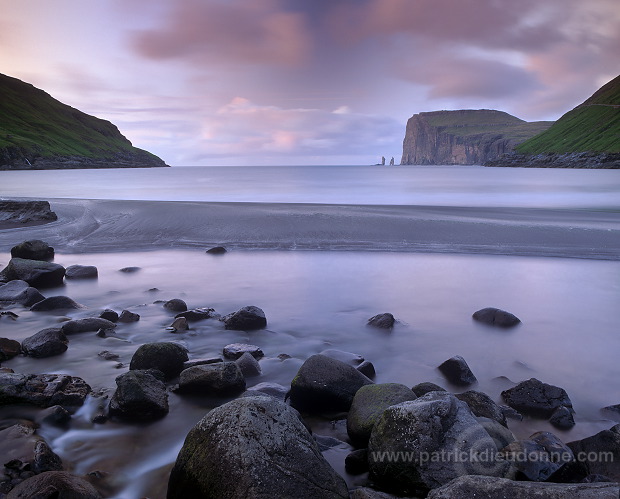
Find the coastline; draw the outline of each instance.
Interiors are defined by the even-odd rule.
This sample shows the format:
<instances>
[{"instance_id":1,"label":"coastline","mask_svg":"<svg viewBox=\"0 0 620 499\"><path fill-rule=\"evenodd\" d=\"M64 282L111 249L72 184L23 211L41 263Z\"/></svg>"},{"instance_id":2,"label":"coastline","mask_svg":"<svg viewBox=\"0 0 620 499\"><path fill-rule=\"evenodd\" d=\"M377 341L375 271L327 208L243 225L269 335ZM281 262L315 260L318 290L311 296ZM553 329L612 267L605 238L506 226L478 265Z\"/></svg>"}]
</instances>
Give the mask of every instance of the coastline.
<instances>
[{"instance_id":1,"label":"coastline","mask_svg":"<svg viewBox=\"0 0 620 499\"><path fill-rule=\"evenodd\" d=\"M620 217L615 209L584 209L477 207L308 204L68 199L49 199L52 209L58 214L58 220L44 225L21 227L0 227L0 247L4 252L18 242L29 239L43 239L62 253L92 253L195 248L206 249L211 246L223 245L232 250L268 250L369 251L527 256L620 260Z\"/></svg>"}]
</instances>

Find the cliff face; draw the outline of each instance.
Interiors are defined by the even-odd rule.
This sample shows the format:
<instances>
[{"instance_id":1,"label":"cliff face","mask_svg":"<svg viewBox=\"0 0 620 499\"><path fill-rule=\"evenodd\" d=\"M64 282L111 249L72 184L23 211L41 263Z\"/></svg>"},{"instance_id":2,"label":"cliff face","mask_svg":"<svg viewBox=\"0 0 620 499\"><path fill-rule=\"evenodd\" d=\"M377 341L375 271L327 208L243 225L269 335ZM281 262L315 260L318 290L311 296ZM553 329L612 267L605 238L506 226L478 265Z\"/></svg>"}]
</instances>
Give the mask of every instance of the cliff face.
<instances>
[{"instance_id":1,"label":"cliff face","mask_svg":"<svg viewBox=\"0 0 620 499\"><path fill-rule=\"evenodd\" d=\"M512 151L516 145L549 127L551 122L528 123L504 112L489 110L461 110L420 113L413 116L408 120L403 146L402 164L413 164L422 165L443 164L454 165L481 164Z\"/></svg>"},{"instance_id":2,"label":"cliff face","mask_svg":"<svg viewBox=\"0 0 620 499\"><path fill-rule=\"evenodd\" d=\"M117 127L108 121L91 116L58 101L45 92L29 84L8 76L0 74L0 170L15 169L102 168L137 167L154 167L167 166L160 158L146 151L134 147L128 139L121 134Z\"/></svg>"}]
</instances>

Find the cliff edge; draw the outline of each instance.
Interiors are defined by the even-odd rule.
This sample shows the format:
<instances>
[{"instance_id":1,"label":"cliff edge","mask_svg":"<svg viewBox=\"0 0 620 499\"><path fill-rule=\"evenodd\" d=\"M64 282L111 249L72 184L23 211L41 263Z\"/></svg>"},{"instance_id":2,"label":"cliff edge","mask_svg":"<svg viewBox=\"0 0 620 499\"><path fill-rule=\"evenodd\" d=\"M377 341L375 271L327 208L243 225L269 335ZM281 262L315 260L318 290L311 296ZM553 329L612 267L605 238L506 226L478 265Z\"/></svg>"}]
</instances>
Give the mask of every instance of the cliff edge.
<instances>
[{"instance_id":1,"label":"cliff edge","mask_svg":"<svg viewBox=\"0 0 620 499\"><path fill-rule=\"evenodd\" d=\"M553 122L526 122L507 113L494 110L458 110L456 111L447 111L425 112L413 115L408 121L404 140L401 164L414 165L463 165L482 164L512 151L517 145L550 127Z\"/></svg>"},{"instance_id":2,"label":"cliff edge","mask_svg":"<svg viewBox=\"0 0 620 499\"><path fill-rule=\"evenodd\" d=\"M121 134L117 127L108 121L91 116L58 101L42 90L15 78L0 74L0 170L39 169L96 168L161 167L167 166L163 160L148 152L134 147L128 139Z\"/></svg>"}]
</instances>

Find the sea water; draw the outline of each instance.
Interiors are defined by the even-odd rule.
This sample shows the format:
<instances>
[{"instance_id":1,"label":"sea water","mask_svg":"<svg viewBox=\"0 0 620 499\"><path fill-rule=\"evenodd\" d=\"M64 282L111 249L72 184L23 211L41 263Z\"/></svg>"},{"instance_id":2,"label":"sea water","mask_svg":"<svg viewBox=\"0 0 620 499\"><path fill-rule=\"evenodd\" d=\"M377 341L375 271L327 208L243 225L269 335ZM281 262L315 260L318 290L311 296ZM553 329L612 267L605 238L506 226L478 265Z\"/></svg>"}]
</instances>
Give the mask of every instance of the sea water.
<instances>
[{"instance_id":1,"label":"sea water","mask_svg":"<svg viewBox=\"0 0 620 499\"><path fill-rule=\"evenodd\" d=\"M113 238L115 248L85 253L65 242L54 260L63 265L97 265L100 277L93 281L67 281L64 287L44 291L46 296L65 294L88 308L69 314L75 318L90 316L104 308L127 309L140 314L140 322L118 326L118 338L98 338L93 332L71 336L68 352L48 359L15 358L2 364L25 373L59 372L83 377L97 393L113 394L115 377L126 371L133 353L141 343L156 341L177 341L188 347L191 359L220 355L225 344L237 342L256 344L265 352L261 376L248 379L248 387L264 381L288 385L305 359L330 347L356 353L373 362L377 372L376 382L399 382L411 386L423 381L431 381L455 392L464 390L448 384L436 367L452 355L463 355L479 380L473 387L501 402L500 391L531 376L566 389L575 406L577 426L564 433L535 418L509 422L517 437L524 438L538 430L554 431L564 442L584 437L616 424L599 408L620 402L616 381L619 377L620 265L617 254L604 260L561 258L459 252L454 254L405 251L285 251L240 249L219 257L205 254L204 248L157 248L129 252L123 243L139 232L139 216L130 224L123 222L121 232L111 231L102 239ZM430 167L426 168L316 167L230 170L210 168L179 168L127 171L0 172L2 197L135 199L286 203L297 198L303 202L388 205L417 204L479 208L478 214L499 206L516 207L593 210L606 214L604 231L619 234L614 221L620 202L617 172ZM110 473L110 497L165 497L167 477L187 432L211 408L226 401L170 394L170 414L152 424L92 423L93 416L105 412L106 398L91 398L75 416L68 432L43 425L40 431L63 460L66 468L80 475L95 470ZM180 297L191 307L212 307L222 315L251 304L266 311L267 329L251 333L227 331L218 320L197 321L187 333L173 334L166 329L174 315L164 310L161 301ZM1 319L1 336L21 340L62 319L53 314L31 312L17 307L18 320ZM514 312L524 322L512 330L497 330L472 321L471 313L486 306L496 306ZM53 236L54 225L1 231L0 265L9 261L10 239L14 244L34 234ZM391 311L399 321L391 332L365 326L371 315ZM352 486L366 479L347 475L342 468L347 446L327 453L328 459ZM311 421L316 433L330 434L332 426L319 419ZM0 410L2 417L23 416L25 408L7 407ZM106 350L120 355L117 361L104 361L97 353ZM79 230L103 231L115 221L106 219L99 225ZM118 270L131 265L142 269L129 275ZM184 214L171 212L165 226ZM590 226L575 227L587 236Z\"/></svg>"}]
</instances>

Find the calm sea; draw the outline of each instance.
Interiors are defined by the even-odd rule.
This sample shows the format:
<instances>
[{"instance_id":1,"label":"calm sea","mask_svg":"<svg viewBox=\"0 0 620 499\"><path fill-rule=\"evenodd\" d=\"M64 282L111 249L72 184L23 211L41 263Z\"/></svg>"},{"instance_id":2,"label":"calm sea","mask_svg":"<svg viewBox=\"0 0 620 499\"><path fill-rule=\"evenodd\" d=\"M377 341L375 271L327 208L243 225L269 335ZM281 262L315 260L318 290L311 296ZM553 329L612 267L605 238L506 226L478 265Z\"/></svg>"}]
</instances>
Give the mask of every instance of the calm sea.
<instances>
[{"instance_id":1,"label":"calm sea","mask_svg":"<svg viewBox=\"0 0 620 499\"><path fill-rule=\"evenodd\" d=\"M463 355L479 380L473 389L484 391L501 404L500 392L513 383L533 377L565 388L575 406L577 425L569 432L559 432L544 421L530 418L509 425L520 439L538 430L550 430L567 442L616 425L599 408L620 403L618 353L620 349L620 261L481 254L452 254L376 251L232 251L220 258L204 254L204 248L154 248L150 251L124 251L123 243L140 231L140 219L125 215L121 224L111 219L89 224L74 235L84 237L104 233L116 238L117 248L97 253L60 251L54 261L66 266L74 264L97 265L100 277L95 281L68 281L64 287L45 291L46 295L64 294L88 307L71 316L86 317L106 308L140 313L140 322L117 327L120 338L99 338L90 333L73 336L66 354L46 359L18 357L2 364L19 372L62 372L83 377L96 390L114 391L114 378L126 371L132 355L142 342L177 341L187 346L193 359L220 355L224 345L235 342L258 344L267 355L261 362L263 375L248 379L248 387L264 381L288 386L304 359L329 347L360 354L375 364L378 382L399 382L410 386L428 380L454 391L463 390L448 384L435 367L453 355ZM249 168L181 167L144 170L86 170L26 172L0 172L0 197L14 197L226 202L456 206L486 208L513 207L604 212L608 218L602 230L620 236L618 225L609 224L620 211L620 171L499 169L476 167L320 167ZM131 499L138 497L165 498L168 474L190 427L222 400L186 398L170 393L170 415L150 425L92 424L92 417L104 411L108 399L92 398L75 417L68 432L45 426L40 429L69 469L81 474L96 470L110 473L114 497ZM267 315L268 329L253 333L226 331L215 319L194 324L188 333L173 335L165 329L173 320L158 300L181 298L191 307L212 307L223 315L246 305L260 306ZM21 340L58 322L56 316L16 309L20 319L0 322L1 336ZM473 322L470 314L491 305L514 312L524 323L509 331L492 329ZM56 237L54 225L3 231L0 267L10 260L8 240L16 243L32 235ZM369 317L391 311L400 322L389 334L365 326ZM364 483L365 477L347 476L342 465L349 448L345 445L326 453L329 460L351 485ZM329 434L333 425L319 419L311 423L316 433ZM181 225L182 211L165 214L166 226ZM0 417L21 417L24 409L3 408ZM104 361L97 353L106 350L119 355L119 361ZM120 267L141 266L136 274L121 273ZM320 240L341 236L336 232L317 235ZM473 221L482 235L487 225ZM283 361L277 357L284 352L292 357ZM115 230L103 232L109 223Z\"/></svg>"}]
</instances>

